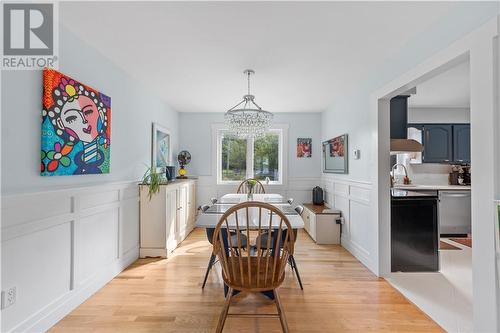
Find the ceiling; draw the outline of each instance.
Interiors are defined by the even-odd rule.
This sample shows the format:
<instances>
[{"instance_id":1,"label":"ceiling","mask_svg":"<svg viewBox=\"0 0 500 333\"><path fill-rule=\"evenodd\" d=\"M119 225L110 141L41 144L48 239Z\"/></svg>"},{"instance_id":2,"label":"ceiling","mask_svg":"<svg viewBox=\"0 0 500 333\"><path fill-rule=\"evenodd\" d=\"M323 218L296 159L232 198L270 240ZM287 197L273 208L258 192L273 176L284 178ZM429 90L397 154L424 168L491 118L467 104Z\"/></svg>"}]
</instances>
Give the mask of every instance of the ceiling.
<instances>
[{"instance_id":1,"label":"ceiling","mask_svg":"<svg viewBox=\"0 0 500 333\"><path fill-rule=\"evenodd\" d=\"M427 108L440 107L450 108L455 107L459 108L470 107L470 84L469 61L460 64L424 82L416 87L416 94L409 97L409 107L423 107Z\"/></svg>"},{"instance_id":2,"label":"ceiling","mask_svg":"<svg viewBox=\"0 0 500 333\"><path fill-rule=\"evenodd\" d=\"M60 20L64 27L98 50L140 83L157 94L179 112L223 112L238 102L246 91L246 81L242 71L252 67L256 72L252 84L257 103L271 112L322 112L338 97L348 92L413 38L429 32L428 28L450 12L457 3L450 2L255 2L65 2L60 4Z\"/></svg>"}]
</instances>

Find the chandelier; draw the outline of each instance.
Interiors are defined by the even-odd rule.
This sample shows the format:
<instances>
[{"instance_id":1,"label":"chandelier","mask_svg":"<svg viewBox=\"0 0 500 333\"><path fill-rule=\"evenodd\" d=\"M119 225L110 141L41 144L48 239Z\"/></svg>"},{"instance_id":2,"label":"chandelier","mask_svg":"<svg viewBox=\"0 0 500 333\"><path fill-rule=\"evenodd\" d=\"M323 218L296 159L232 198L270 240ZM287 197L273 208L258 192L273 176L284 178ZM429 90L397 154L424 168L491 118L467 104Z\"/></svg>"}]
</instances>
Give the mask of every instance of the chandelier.
<instances>
[{"instance_id":1,"label":"chandelier","mask_svg":"<svg viewBox=\"0 0 500 333\"><path fill-rule=\"evenodd\" d=\"M225 114L225 122L231 133L236 136L242 138L256 138L261 137L269 130L273 117L273 113L263 110L255 101L255 96L250 94L250 76L255 73L254 70L248 69L243 72L247 75L248 89L247 94L243 96L243 100L229 110Z\"/></svg>"}]
</instances>

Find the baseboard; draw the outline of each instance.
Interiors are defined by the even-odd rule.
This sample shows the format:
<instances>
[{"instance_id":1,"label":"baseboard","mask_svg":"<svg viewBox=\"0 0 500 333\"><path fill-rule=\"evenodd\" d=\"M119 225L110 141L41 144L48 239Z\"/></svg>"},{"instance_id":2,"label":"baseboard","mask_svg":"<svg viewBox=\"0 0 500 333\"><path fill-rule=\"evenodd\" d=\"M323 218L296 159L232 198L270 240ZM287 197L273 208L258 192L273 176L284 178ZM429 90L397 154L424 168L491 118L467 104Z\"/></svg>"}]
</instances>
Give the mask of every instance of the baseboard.
<instances>
[{"instance_id":1,"label":"baseboard","mask_svg":"<svg viewBox=\"0 0 500 333\"><path fill-rule=\"evenodd\" d=\"M370 260L370 256L364 250L360 249L357 245L353 243L345 237L341 237L341 245L348 251L365 266L371 271L375 274L378 275L378 270L375 264Z\"/></svg>"},{"instance_id":2,"label":"baseboard","mask_svg":"<svg viewBox=\"0 0 500 333\"><path fill-rule=\"evenodd\" d=\"M86 300L116 276L139 258L139 248L137 247L126 252L125 256L117 260L110 265L103 267L102 271L97 275L90 279L83 285L67 293L10 330L9 332L45 332Z\"/></svg>"},{"instance_id":3,"label":"baseboard","mask_svg":"<svg viewBox=\"0 0 500 333\"><path fill-rule=\"evenodd\" d=\"M166 249L158 248L140 248L140 258L153 257L158 257L165 258L167 257L167 253Z\"/></svg>"}]
</instances>

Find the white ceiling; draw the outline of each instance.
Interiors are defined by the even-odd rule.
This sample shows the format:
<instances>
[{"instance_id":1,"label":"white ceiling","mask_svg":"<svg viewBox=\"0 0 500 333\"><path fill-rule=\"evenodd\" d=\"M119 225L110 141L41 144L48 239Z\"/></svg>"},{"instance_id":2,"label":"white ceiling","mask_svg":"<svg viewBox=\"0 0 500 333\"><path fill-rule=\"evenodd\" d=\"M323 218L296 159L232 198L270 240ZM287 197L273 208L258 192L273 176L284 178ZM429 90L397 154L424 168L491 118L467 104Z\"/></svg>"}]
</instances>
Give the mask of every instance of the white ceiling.
<instances>
[{"instance_id":1,"label":"white ceiling","mask_svg":"<svg viewBox=\"0 0 500 333\"><path fill-rule=\"evenodd\" d=\"M206 2L202 3L186 2L68 2L60 4L61 23L82 39L96 48L143 85L151 89L179 112L222 112L239 101L247 87L242 71L246 68L253 68L256 72L253 83L257 103L271 112L310 112L323 111L339 96L348 92L411 39L422 34L455 6L454 2L318 2L314 3L296 2Z\"/></svg>"},{"instance_id":2,"label":"white ceiling","mask_svg":"<svg viewBox=\"0 0 500 333\"><path fill-rule=\"evenodd\" d=\"M423 107L428 108L439 107L456 108L470 107L469 66L469 61L460 64L450 69L445 72L430 79L417 86L416 93L409 98L409 107Z\"/></svg>"}]
</instances>

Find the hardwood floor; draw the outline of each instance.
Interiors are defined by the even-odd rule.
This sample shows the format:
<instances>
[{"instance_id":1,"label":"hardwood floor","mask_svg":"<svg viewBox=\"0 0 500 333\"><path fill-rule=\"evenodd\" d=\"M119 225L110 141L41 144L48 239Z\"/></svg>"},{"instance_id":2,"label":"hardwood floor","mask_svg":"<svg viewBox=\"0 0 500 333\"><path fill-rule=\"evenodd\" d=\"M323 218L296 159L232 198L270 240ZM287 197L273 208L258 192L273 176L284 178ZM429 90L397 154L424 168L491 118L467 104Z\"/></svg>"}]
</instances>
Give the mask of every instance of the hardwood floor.
<instances>
[{"instance_id":1,"label":"hardwood floor","mask_svg":"<svg viewBox=\"0 0 500 333\"><path fill-rule=\"evenodd\" d=\"M201 285L210 254L211 248L202 229L195 229L169 259L140 259L114 279L52 328L51 333L71 332L214 332L224 301L219 264L211 273L205 289L201 291ZM298 238L295 255L305 290L301 291L291 269L287 268L287 277L279 291L291 332L444 332L441 328L385 281L376 277L341 246L317 245L302 231ZM280 321L275 318L228 318L223 332L259 332L264 333L281 332ZM260 295L238 295L234 299L229 312L264 313L275 313L276 308L273 302Z\"/></svg>"}]
</instances>

